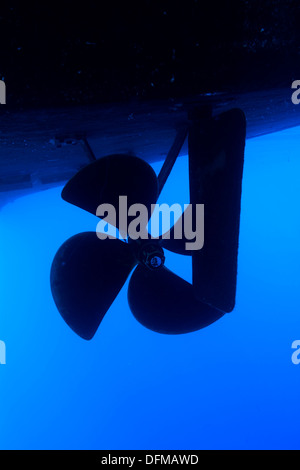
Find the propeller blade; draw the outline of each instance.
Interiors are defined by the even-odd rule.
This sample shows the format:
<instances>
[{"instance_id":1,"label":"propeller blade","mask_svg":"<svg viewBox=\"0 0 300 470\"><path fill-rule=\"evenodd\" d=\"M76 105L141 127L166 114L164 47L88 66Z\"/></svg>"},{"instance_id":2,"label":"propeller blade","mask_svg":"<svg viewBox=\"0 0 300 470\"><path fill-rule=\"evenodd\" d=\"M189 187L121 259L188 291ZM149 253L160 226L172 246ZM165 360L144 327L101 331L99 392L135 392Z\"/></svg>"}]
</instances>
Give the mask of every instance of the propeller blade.
<instances>
[{"instance_id":1,"label":"propeller blade","mask_svg":"<svg viewBox=\"0 0 300 470\"><path fill-rule=\"evenodd\" d=\"M192 332L204 328L222 317L224 313L213 308L197 300L194 295L194 291L192 285L176 275L165 267L152 271L140 265L134 271L129 282L128 295L128 300L130 308L137 321L147 328L156 332L166 334L180 334Z\"/></svg>"},{"instance_id":2,"label":"propeller blade","mask_svg":"<svg viewBox=\"0 0 300 470\"><path fill-rule=\"evenodd\" d=\"M192 205L203 204L205 209L204 224L205 238L203 248L193 253L193 283L195 295L199 300L225 312L231 312L235 304L238 249L242 183L246 129L246 120L243 112L238 109L233 109L210 120L205 125L195 122L190 130L189 139L189 158L190 196Z\"/></svg>"},{"instance_id":3,"label":"propeller blade","mask_svg":"<svg viewBox=\"0 0 300 470\"><path fill-rule=\"evenodd\" d=\"M131 247L126 243L116 239L99 240L95 232L84 232L76 235L67 240L59 249L54 258L51 269L50 281L53 298L60 314L73 331L83 338L88 340L94 336L105 314L118 294L136 263Z\"/></svg>"},{"instance_id":4,"label":"propeller blade","mask_svg":"<svg viewBox=\"0 0 300 470\"><path fill-rule=\"evenodd\" d=\"M135 156L121 155L117 154L104 157L88 165L82 169L75 175L71 179L64 187L62 193L62 198L66 201L95 215L100 204L109 204L113 206L116 212L112 216L108 214L105 220L118 228L122 234L127 234L127 228L130 221L119 215L128 209L127 208L137 203L146 206L149 214L148 221L151 214L151 204L155 204L158 196L158 181L155 173L151 166L143 160ZM127 196L127 206L119 209L119 196Z\"/></svg>"}]
</instances>

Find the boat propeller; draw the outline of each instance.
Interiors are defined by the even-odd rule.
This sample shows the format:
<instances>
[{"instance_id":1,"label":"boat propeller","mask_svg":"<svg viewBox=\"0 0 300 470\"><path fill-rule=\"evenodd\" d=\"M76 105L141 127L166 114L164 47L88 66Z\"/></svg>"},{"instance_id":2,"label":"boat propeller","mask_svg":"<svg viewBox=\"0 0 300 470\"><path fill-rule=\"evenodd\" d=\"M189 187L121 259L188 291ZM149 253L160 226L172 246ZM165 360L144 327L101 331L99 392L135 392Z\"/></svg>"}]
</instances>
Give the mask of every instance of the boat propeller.
<instances>
[{"instance_id":1,"label":"boat propeller","mask_svg":"<svg viewBox=\"0 0 300 470\"><path fill-rule=\"evenodd\" d=\"M96 232L85 232L74 235L58 249L51 266L50 281L53 298L59 312L71 329L81 337L88 340L94 336L101 322L128 278L128 301L130 309L137 321L150 330L165 334L180 334L192 332L208 326L233 309L235 304L241 189L246 126L244 113L236 108L215 117L193 119L189 125L179 132L158 176L147 162L135 156L114 154L95 160L75 174L62 190L62 199L96 216L98 207L103 204L113 206L116 212L111 222L123 237L108 236L100 238ZM199 250L186 250L186 238L177 239L172 228L170 239L133 236L130 226L135 216L125 219L119 206L119 196L126 196L128 207L140 203L148 210L148 218L140 229L145 235L152 211L188 134L190 198L190 206L194 209L199 204L204 204L205 216L205 245ZM164 249L192 257L193 280L190 284L167 268L167 256Z\"/></svg>"}]
</instances>

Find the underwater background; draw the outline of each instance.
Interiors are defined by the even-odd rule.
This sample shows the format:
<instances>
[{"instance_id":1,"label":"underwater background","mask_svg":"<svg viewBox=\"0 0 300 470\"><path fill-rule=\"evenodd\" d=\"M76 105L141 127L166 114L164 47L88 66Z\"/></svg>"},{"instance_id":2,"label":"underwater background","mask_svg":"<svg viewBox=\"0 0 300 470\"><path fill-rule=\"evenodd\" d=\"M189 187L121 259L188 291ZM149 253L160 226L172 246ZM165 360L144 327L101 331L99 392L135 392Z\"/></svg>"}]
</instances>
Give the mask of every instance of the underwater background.
<instances>
[{"instance_id":1,"label":"underwater background","mask_svg":"<svg viewBox=\"0 0 300 470\"><path fill-rule=\"evenodd\" d=\"M6 365L0 365L0 449L221 449L300 449L298 425L300 416L299 394L300 388L300 366L292 362L292 343L300 338L299 294L300 276L300 219L299 215L300 131L300 127L246 141L236 307L234 311L206 329L187 335L173 336L161 335L147 330L134 319L128 307L126 284L113 304L92 340L86 341L76 336L60 317L51 295L49 279L51 263L56 252L65 240L76 233L96 229L97 218L63 201L60 196L61 187L20 198L5 205L0 211L0 339L6 344ZM188 203L188 159L184 157L178 159L160 198L160 202L175 202ZM166 251L166 266L185 279L191 281L191 259ZM161 163L155 163L153 167L158 174Z\"/></svg>"}]
</instances>

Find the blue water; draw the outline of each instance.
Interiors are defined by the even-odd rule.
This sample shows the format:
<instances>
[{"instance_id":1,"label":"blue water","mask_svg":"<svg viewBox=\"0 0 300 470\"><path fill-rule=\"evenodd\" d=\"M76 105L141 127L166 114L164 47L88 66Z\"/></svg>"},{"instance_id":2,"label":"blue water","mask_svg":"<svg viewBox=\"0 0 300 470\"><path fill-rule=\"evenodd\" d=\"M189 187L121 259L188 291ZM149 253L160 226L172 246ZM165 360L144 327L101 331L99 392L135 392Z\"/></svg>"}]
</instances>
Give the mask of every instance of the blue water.
<instances>
[{"instance_id":1,"label":"blue water","mask_svg":"<svg viewBox=\"0 0 300 470\"><path fill-rule=\"evenodd\" d=\"M62 320L52 300L49 282L50 265L57 249L70 236L81 231L95 230L98 219L62 201L59 188L21 198L5 206L0 213L0 287L0 339L6 343L6 365L0 365L0 449L7 449L241 449L300 449L298 424L300 417L299 393L300 389L300 366L292 363L292 341L300 339L299 287L300 283L300 213L300 127L286 131L250 140L246 144L242 205L237 300L235 310L208 328L192 334L172 337L156 334L142 327L133 317L128 307L126 285L111 308L92 341L86 342L75 335ZM188 202L187 158L180 158L176 164L161 198L166 202ZM191 264L189 258L167 253L166 266L191 281ZM153 166L158 173L160 163Z\"/></svg>"}]
</instances>

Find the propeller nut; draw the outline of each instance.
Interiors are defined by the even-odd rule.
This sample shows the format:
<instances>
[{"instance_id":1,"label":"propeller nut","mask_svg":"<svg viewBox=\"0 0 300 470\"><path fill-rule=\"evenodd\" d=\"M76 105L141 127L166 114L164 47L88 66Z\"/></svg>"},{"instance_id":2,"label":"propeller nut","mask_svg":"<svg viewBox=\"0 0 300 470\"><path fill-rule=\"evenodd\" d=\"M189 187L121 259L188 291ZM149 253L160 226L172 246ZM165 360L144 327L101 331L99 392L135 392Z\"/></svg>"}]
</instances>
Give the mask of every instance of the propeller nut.
<instances>
[{"instance_id":1,"label":"propeller nut","mask_svg":"<svg viewBox=\"0 0 300 470\"><path fill-rule=\"evenodd\" d=\"M147 244L142 247L140 255L141 262L151 270L155 270L160 268L164 266L165 258L163 249L158 245L154 244Z\"/></svg>"}]
</instances>

